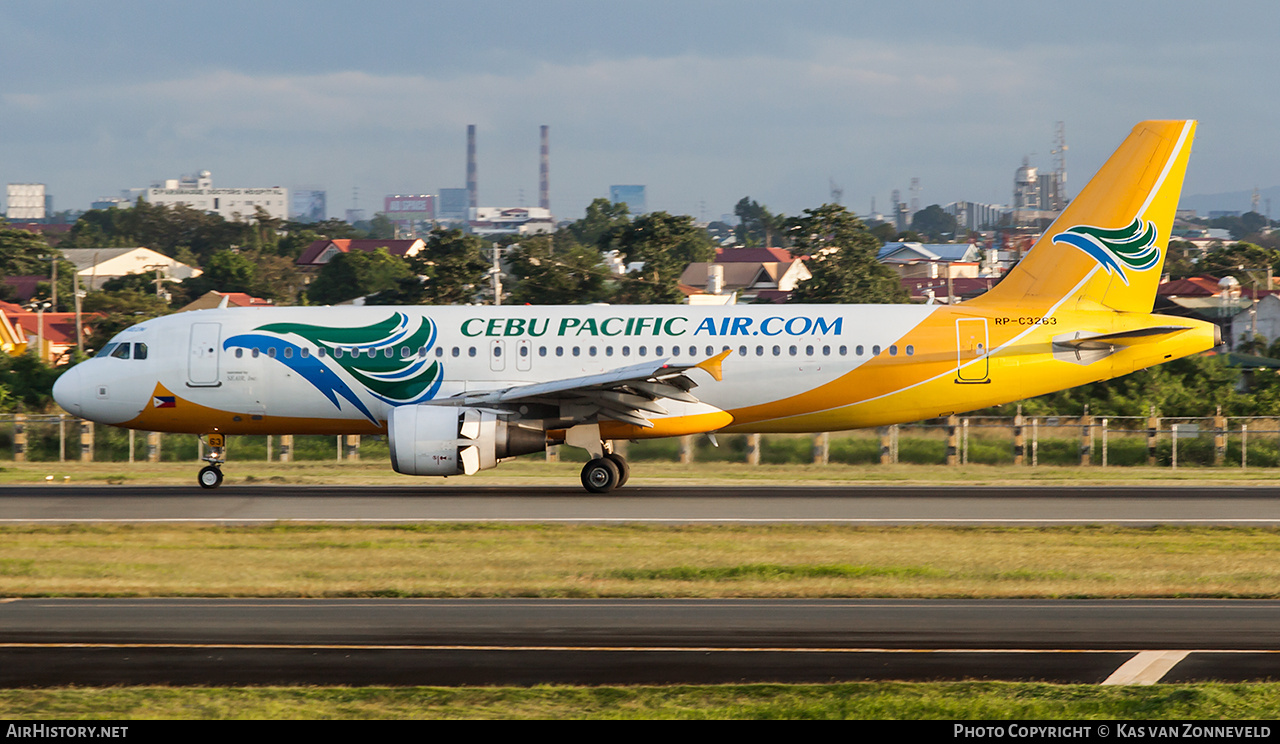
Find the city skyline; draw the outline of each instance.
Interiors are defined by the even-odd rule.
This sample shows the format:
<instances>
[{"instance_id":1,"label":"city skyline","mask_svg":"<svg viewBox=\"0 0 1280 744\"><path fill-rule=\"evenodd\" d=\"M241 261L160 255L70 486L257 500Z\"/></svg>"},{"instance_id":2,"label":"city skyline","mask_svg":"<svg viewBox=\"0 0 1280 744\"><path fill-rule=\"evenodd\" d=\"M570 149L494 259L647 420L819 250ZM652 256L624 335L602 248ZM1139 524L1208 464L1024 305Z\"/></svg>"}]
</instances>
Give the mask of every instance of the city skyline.
<instances>
[{"instance_id":1,"label":"city skyline","mask_svg":"<svg viewBox=\"0 0 1280 744\"><path fill-rule=\"evenodd\" d=\"M894 188L908 198L911 178L921 178L920 206L957 200L1008 204L1015 170L1024 157L1048 171L1056 121L1066 124L1068 191L1085 181L1137 121L1149 118L1197 117L1200 133L1185 195L1268 189L1280 182L1280 156L1269 146L1279 104L1263 93L1273 7L1261 2L1217 6L1195 2L1080 3L1068 8L1020 8L987 1L967 4L962 15L936 4L653 2L630 6L551 1L527 8L489 1L470 4L373 3L361 6L284 0L263 6L234 0L211 7L182 7L148 0L104 6L65 2L0 6L7 42L0 54L9 71L0 87L0 181L46 183L58 209L84 209L96 198L198 170L211 169L219 187L323 186L331 215L341 215L359 188L360 206L372 212L386 193L432 193L465 186L465 127L477 124L480 201L494 207L538 204L540 125L550 126L550 197L556 216L572 219L613 184L646 184L649 207L715 220L744 195L787 215L829 201L831 182L843 188L845 206L865 214L873 197L884 212Z\"/></svg>"}]
</instances>

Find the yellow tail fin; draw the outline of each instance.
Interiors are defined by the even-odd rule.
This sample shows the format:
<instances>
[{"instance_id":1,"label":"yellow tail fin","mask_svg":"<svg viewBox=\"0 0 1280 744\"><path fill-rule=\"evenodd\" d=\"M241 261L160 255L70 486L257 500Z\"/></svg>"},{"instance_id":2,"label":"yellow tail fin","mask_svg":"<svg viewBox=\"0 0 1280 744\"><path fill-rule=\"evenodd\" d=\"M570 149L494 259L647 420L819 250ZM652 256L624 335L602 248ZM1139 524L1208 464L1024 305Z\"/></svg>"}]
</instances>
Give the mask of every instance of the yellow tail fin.
<instances>
[{"instance_id":1,"label":"yellow tail fin","mask_svg":"<svg viewBox=\"0 0 1280 744\"><path fill-rule=\"evenodd\" d=\"M966 304L976 306L1021 304L1088 308L1100 306L1119 311L1151 313L1197 122L1193 120L1145 121L1136 126L1124 142L1023 258L994 289Z\"/></svg>"}]
</instances>

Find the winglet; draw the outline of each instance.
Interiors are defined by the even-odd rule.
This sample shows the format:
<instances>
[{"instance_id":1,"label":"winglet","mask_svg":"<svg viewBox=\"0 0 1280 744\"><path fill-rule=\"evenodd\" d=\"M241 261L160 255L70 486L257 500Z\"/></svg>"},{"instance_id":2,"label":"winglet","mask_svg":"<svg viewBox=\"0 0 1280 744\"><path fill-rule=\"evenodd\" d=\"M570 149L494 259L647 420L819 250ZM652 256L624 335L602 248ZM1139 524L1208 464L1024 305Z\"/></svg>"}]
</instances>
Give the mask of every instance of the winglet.
<instances>
[{"instance_id":1,"label":"winglet","mask_svg":"<svg viewBox=\"0 0 1280 744\"><path fill-rule=\"evenodd\" d=\"M695 365L694 366L708 372L717 382L722 381L722 362L732 353L732 349L727 349L722 352Z\"/></svg>"}]
</instances>

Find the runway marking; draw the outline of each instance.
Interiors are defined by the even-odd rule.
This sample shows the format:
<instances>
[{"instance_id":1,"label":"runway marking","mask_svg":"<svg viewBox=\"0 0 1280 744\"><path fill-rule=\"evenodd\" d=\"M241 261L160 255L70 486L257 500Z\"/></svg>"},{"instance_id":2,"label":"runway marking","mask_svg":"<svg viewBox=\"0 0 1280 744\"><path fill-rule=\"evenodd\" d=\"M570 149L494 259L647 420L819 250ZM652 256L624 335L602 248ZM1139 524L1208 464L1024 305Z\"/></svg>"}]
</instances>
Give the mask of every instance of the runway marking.
<instances>
[{"instance_id":1,"label":"runway marking","mask_svg":"<svg viewBox=\"0 0 1280 744\"><path fill-rule=\"evenodd\" d=\"M1101 684L1105 685L1152 685L1158 682L1191 652L1187 651L1144 651L1139 653L1120 667Z\"/></svg>"}]
</instances>

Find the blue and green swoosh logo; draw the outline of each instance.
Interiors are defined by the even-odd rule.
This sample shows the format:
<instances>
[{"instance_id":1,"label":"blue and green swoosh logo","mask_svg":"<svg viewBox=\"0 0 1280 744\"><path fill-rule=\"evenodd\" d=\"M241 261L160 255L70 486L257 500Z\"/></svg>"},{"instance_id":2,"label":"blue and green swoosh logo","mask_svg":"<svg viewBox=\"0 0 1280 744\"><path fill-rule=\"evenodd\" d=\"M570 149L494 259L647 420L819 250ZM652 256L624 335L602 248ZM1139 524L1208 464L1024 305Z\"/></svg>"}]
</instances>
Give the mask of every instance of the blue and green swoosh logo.
<instances>
[{"instance_id":1,"label":"blue and green swoosh logo","mask_svg":"<svg viewBox=\"0 0 1280 744\"><path fill-rule=\"evenodd\" d=\"M442 365L420 350L431 350L437 338L435 323L423 316L413 321L404 313L397 312L384 320L367 326L348 328L294 323L274 323L257 327L256 332L237 335L225 340L223 347L257 348L288 367L327 397L340 410L340 398L345 400L376 424L377 419L344 379L329 365L336 365L373 396L393 406L420 403L435 397L443 380ZM301 338L308 342L308 353L304 355L301 346L292 342L289 337ZM315 349L324 349L322 357Z\"/></svg>"},{"instance_id":2,"label":"blue and green swoosh logo","mask_svg":"<svg viewBox=\"0 0 1280 744\"><path fill-rule=\"evenodd\" d=\"M1127 285L1129 271L1142 272L1157 266L1161 258L1160 248L1157 244L1158 230L1154 223L1136 218L1126 228L1110 229L1084 225L1077 225L1053 236L1052 242L1070 245L1080 249L1093 258L1109 273L1118 274Z\"/></svg>"}]
</instances>

